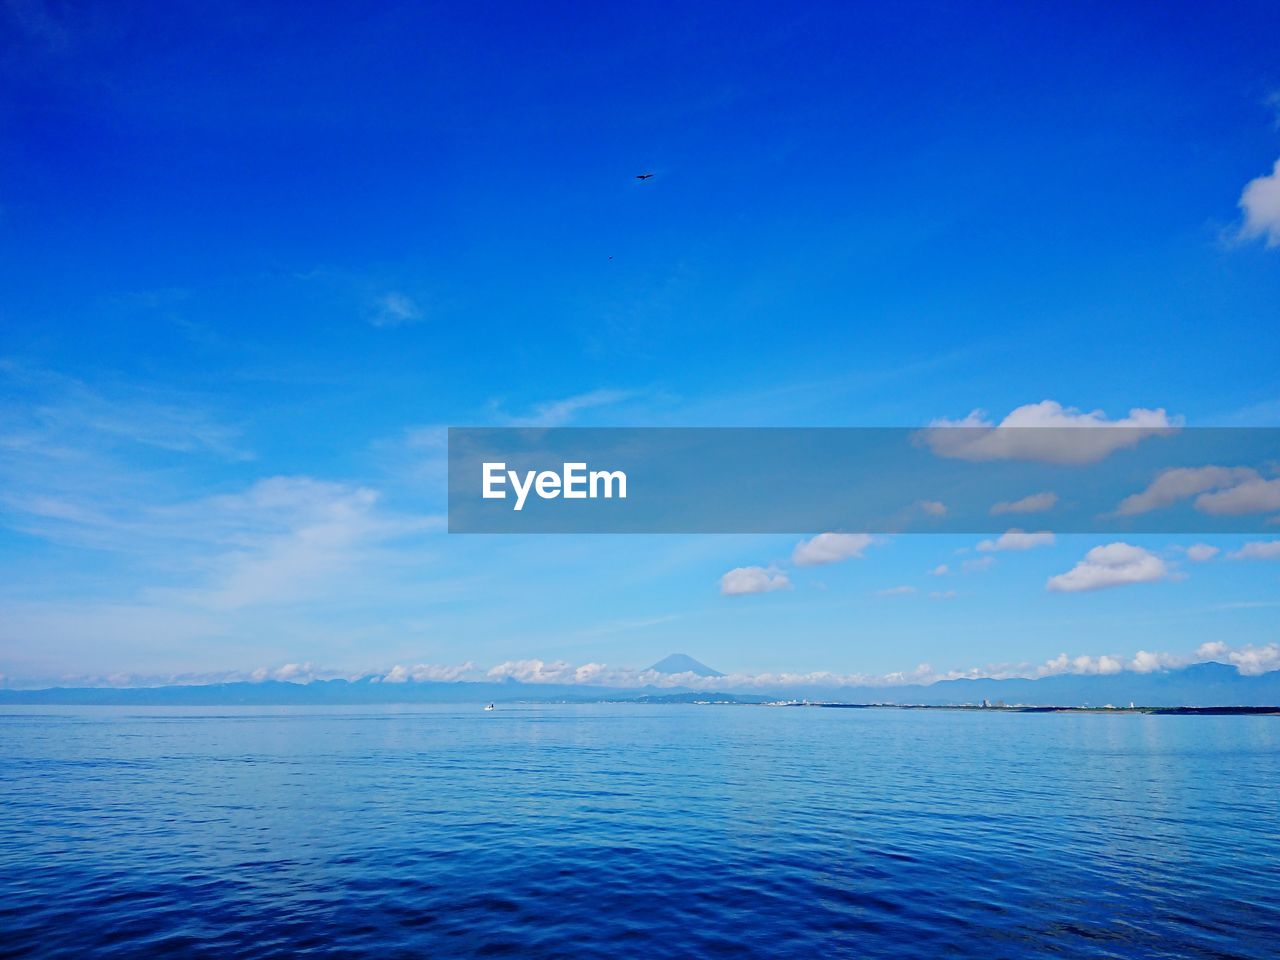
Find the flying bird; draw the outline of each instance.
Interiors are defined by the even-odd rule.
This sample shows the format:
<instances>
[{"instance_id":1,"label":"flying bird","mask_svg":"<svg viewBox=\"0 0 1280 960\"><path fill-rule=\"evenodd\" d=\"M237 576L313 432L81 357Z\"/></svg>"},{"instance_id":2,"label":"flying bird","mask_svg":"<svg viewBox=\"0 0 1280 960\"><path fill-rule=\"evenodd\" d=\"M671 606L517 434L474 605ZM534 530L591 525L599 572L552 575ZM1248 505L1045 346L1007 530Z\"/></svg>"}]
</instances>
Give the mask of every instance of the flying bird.
<instances>
[{"instance_id":1,"label":"flying bird","mask_svg":"<svg viewBox=\"0 0 1280 960\"><path fill-rule=\"evenodd\" d=\"M646 180L654 176L654 174L650 172L646 172L635 176L635 179L640 180Z\"/></svg>"}]
</instances>

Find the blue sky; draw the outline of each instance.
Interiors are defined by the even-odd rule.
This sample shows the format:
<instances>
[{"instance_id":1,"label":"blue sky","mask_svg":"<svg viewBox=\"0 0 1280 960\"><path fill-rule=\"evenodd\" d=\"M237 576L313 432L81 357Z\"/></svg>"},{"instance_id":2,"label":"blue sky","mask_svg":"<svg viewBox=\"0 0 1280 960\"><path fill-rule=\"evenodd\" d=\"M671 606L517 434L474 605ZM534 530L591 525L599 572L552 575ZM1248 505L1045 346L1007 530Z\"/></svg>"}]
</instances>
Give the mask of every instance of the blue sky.
<instances>
[{"instance_id":1,"label":"blue sky","mask_svg":"<svg viewBox=\"0 0 1280 960\"><path fill-rule=\"evenodd\" d=\"M1176 536L1133 541L1164 564L1159 579L1111 589L1056 593L1045 586L1107 540L1075 536L1023 551L976 551L978 537L896 537L837 564L795 566L796 537L450 537L442 531L445 425L917 425L983 408L994 418L1044 400L1121 419L1133 408L1164 409L1193 425L1280 425L1280 68L1275 4L1167 5L1159 16L1098 5L688 6L393 6L374 12L259 5L47 6L26 0L5 6L0 60L0 666L9 683L64 677L244 672L294 663L347 673L412 664L593 663L640 667L680 649L731 672L953 670L1149 650L1189 657L1204 642L1261 648L1276 641L1280 562L1232 558L1246 538L1201 538L1222 552L1197 563ZM782 590L725 596L724 573L755 565L787 578Z\"/></svg>"}]
</instances>

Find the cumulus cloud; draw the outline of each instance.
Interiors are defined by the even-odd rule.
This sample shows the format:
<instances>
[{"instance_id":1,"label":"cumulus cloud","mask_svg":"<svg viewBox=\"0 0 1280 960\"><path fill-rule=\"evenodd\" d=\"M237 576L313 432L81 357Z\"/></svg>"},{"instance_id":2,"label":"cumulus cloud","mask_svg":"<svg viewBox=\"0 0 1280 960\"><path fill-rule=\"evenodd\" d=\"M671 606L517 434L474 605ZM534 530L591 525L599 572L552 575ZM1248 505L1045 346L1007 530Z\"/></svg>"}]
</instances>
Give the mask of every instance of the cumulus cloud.
<instances>
[{"instance_id":1,"label":"cumulus cloud","mask_svg":"<svg viewBox=\"0 0 1280 960\"><path fill-rule=\"evenodd\" d=\"M950 572L950 568L948 564L940 564L931 571L931 575L936 576L947 576Z\"/></svg>"},{"instance_id":2,"label":"cumulus cloud","mask_svg":"<svg viewBox=\"0 0 1280 960\"><path fill-rule=\"evenodd\" d=\"M549 662L538 659L506 661L488 670L485 676L490 681L512 679L523 683L542 684L583 684L620 687L649 686L674 687L707 686L708 678L689 672L672 674L624 667L612 667L604 663L592 662L575 666L563 660ZM715 683L720 686L724 678L717 677Z\"/></svg>"},{"instance_id":3,"label":"cumulus cloud","mask_svg":"<svg viewBox=\"0 0 1280 960\"><path fill-rule=\"evenodd\" d=\"M1071 659L1064 653L1048 661L1035 671L1036 676L1050 676L1062 674L1091 675L1108 675L1121 672L1126 667L1121 659L1106 654L1095 657L1083 655Z\"/></svg>"},{"instance_id":4,"label":"cumulus cloud","mask_svg":"<svg viewBox=\"0 0 1280 960\"><path fill-rule=\"evenodd\" d=\"M948 511L946 506L942 501L927 500L919 502L919 507L928 515L936 517L941 517L946 515Z\"/></svg>"},{"instance_id":5,"label":"cumulus cloud","mask_svg":"<svg viewBox=\"0 0 1280 960\"><path fill-rule=\"evenodd\" d=\"M720 592L726 596L731 596L771 592L792 587L788 577L775 569L756 566L735 568L724 574L720 580Z\"/></svg>"},{"instance_id":6,"label":"cumulus cloud","mask_svg":"<svg viewBox=\"0 0 1280 960\"><path fill-rule=\"evenodd\" d=\"M400 326L415 323L423 319L423 311L415 301L401 292L392 291L375 298L367 315L368 321L373 326L382 328Z\"/></svg>"},{"instance_id":7,"label":"cumulus cloud","mask_svg":"<svg viewBox=\"0 0 1280 960\"><path fill-rule=\"evenodd\" d=\"M565 661L546 662L538 659L506 661L490 669L486 675L489 680L511 679L526 683L573 683L577 674L577 669Z\"/></svg>"},{"instance_id":8,"label":"cumulus cloud","mask_svg":"<svg viewBox=\"0 0 1280 960\"><path fill-rule=\"evenodd\" d=\"M1280 559L1280 539L1270 541L1255 541L1247 543L1240 549L1229 554L1230 559L1257 560L1263 560Z\"/></svg>"},{"instance_id":9,"label":"cumulus cloud","mask_svg":"<svg viewBox=\"0 0 1280 960\"><path fill-rule=\"evenodd\" d=\"M1238 672L1244 675L1256 675L1280 669L1280 647L1273 643L1262 647L1248 645L1238 648L1232 648L1220 641L1202 644L1197 651L1197 656L1202 660L1228 663L1236 666Z\"/></svg>"},{"instance_id":10,"label":"cumulus cloud","mask_svg":"<svg viewBox=\"0 0 1280 960\"><path fill-rule=\"evenodd\" d=\"M1083 592L1131 584L1153 582L1165 579L1169 575L1164 560L1147 550L1121 541L1092 548L1082 560L1068 572L1050 577L1047 582L1047 589L1056 592Z\"/></svg>"},{"instance_id":11,"label":"cumulus cloud","mask_svg":"<svg viewBox=\"0 0 1280 960\"><path fill-rule=\"evenodd\" d=\"M477 670L476 664L469 661L463 664L453 665L419 664L409 667L398 664L382 675L382 681L387 683L422 682L451 682L456 681Z\"/></svg>"},{"instance_id":12,"label":"cumulus cloud","mask_svg":"<svg viewBox=\"0 0 1280 960\"><path fill-rule=\"evenodd\" d=\"M1083 412L1050 400L1018 407L997 424L989 420L983 411L976 410L961 420L935 419L919 436L939 456L973 461L1026 460L1062 464L1083 464L1096 462L1118 450L1134 446L1148 437L1171 434L1182 425L1181 417L1169 417L1164 409L1133 408L1127 417L1111 420L1101 411Z\"/></svg>"},{"instance_id":13,"label":"cumulus cloud","mask_svg":"<svg viewBox=\"0 0 1280 960\"><path fill-rule=\"evenodd\" d=\"M327 675L316 670L310 662L304 663L287 663L275 668L261 667L253 671L248 678L251 682L262 682L270 680L299 683L306 683Z\"/></svg>"},{"instance_id":14,"label":"cumulus cloud","mask_svg":"<svg viewBox=\"0 0 1280 960\"><path fill-rule=\"evenodd\" d=\"M1055 537L1053 533L1048 531L1034 532L1026 532L1015 528L1007 531L995 540L987 539L980 542L975 549L982 551L1022 551L1032 549L1036 547L1054 545Z\"/></svg>"},{"instance_id":15,"label":"cumulus cloud","mask_svg":"<svg viewBox=\"0 0 1280 960\"><path fill-rule=\"evenodd\" d=\"M799 566L810 566L834 563L849 559L862 557L865 550L876 542L874 537L866 534L823 533L800 543L793 550L792 561Z\"/></svg>"},{"instance_id":16,"label":"cumulus cloud","mask_svg":"<svg viewBox=\"0 0 1280 960\"><path fill-rule=\"evenodd\" d=\"M1264 238L1267 248L1280 247L1280 160L1277 160L1270 174L1255 178L1246 185L1239 200L1239 206L1245 218L1239 234L1245 240Z\"/></svg>"},{"instance_id":17,"label":"cumulus cloud","mask_svg":"<svg viewBox=\"0 0 1280 960\"><path fill-rule=\"evenodd\" d=\"M1172 654L1139 650L1135 655L1129 668L1135 672L1142 673L1149 673L1161 670L1177 668L1185 665L1185 659Z\"/></svg>"},{"instance_id":18,"label":"cumulus cloud","mask_svg":"<svg viewBox=\"0 0 1280 960\"><path fill-rule=\"evenodd\" d=\"M1247 467L1227 467L1211 465L1197 468L1173 468L1162 471L1143 492L1124 498L1116 509L1118 515L1127 516L1138 515L1171 506L1187 498L1210 491L1228 488L1259 478L1257 472Z\"/></svg>"},{"instance_id":19,"label":"cumulus cloud","mask_svg":"<svg viewBox=\"0 0 1280 960\"><path fill-rule=\"evenodd\" d=\"M991 507L990 514L994 516L1009 514L1026 514L1042 512L1052 509L1058 502L1059 498L1057 494L1051 491L1029 495L1018 500L998 502Z\"/></svg>"}]
</instances>

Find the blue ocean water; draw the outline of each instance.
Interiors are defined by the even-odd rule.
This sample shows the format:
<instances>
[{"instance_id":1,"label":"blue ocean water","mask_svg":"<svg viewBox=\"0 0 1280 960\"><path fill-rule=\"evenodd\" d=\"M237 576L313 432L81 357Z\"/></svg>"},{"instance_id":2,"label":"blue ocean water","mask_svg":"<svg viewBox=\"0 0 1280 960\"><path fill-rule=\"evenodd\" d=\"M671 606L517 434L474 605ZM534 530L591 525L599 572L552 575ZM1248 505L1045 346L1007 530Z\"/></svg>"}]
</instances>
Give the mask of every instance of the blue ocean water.
<instances>
[{"instance_id":1,"label":"blue ocean water","mask_svg":"<svg viewBox=\"0 0 1280 960\"><path fill-rule=\"evenodd\" d=\"M560 705L446 708L276 709L9 708L0 714L0 957L793 957L1280 957L1280 718L1065 715L702 706Z\"/></svg>"}]
</instances>

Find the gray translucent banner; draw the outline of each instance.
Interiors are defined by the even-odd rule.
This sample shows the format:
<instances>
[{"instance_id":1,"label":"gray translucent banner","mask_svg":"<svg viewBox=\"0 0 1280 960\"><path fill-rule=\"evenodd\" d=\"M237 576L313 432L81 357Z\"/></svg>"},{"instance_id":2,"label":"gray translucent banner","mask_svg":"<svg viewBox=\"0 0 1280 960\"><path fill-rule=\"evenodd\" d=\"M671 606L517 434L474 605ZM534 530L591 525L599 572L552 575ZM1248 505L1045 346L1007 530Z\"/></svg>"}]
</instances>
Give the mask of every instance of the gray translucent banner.
<instances>
[{"instance_id":1,"label":"gray translucent banner","mask_svg":"<svg viewBox=\"0 0 1280 960\"><path fill-rule=\"evenodd\" d=\"M984 533L1010 530L1072 532L1280 533L1280 429L1155 427L723 428L450 428L449 433L449 531L456 533L807 533L831 531L877 533Z\"/></svg>"}]
</instances>

